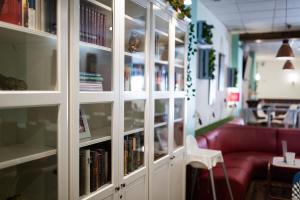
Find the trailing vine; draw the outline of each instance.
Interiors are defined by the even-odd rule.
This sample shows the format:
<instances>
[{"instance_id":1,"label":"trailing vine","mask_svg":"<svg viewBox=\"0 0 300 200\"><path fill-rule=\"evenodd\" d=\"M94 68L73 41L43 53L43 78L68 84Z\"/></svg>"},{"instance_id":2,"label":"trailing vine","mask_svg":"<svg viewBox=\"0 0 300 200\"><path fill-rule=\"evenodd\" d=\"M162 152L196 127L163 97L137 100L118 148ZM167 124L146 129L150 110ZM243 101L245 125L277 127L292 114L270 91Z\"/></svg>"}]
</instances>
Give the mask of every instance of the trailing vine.
<instances>
[{"instance_id":1,"label":"trailing vine","mask_svg":"<svg viewBox=\"0 0 300 200\"><path fill-rule=\"evenodd\" d=\"M193 23L189 23L188 28L188 43L187 62L187 82L186 80L187 88L187 100L190 100L191 96L195 97L196 95L196 91L194 87L193 88L193 83L191 73L192 73L191 68L191 62L192 56L194 56L197 51L197 49L193 46L197 43L195 33L195 26ZM191 19L191 7L184 5L184 0L167 0L171 6L177 13L177 18L182 20L186 17Z\"/></svg>"},{"instance_id":2,"label":"trailing vine","mask_svg":"<svg viewBox=\"0 0 300 200\"><path fill-rule=\"evenodd\" d=\"M189 33L188 38L189 45L188 43L187 63L187 100L190 100L190 97L193 96L195 97L195 93L196 91L194 87L193 86L192 78L191 73L192 73L191 68L191 62L192 56L194 56L197 51L197 48L195 48L195 44L197 44L196 37L194 33L195 33L195 26L193 23L189 23L188 29Z\"/></svg>"},{"instance_id":3,"label":"trailing vine","mask_svg":"<svg viewBox=\"0 0 300 200\"><path fill-rule=\"evenodd\" d=\"M180 19L184 19L185 17L190 18L191 18L191 7L184 5L184 0L167 0L172 7L177 13L177 17Z\"/></svg>"}]
</instances>

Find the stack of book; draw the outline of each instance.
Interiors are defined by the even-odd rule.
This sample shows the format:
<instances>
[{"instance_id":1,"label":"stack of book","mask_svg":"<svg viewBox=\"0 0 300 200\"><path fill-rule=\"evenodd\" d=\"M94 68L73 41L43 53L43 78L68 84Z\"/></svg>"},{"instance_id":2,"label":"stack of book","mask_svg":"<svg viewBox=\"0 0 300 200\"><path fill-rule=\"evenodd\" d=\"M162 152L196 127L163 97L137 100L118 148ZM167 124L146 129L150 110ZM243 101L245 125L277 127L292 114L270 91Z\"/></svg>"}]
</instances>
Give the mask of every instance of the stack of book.
<instances>
[{"instance_id":1,"label":"stack of book","mask_svg":"<svg viewBox=\"0 0 300 200\"><path fill-rule=\"evenodd\" d=\"M83 0L81 0L80 3L80 39L81 41L90 43L98 45L105 46L106 41L106 15L102 12L100 7L94 5Z\"/></svg>"},{"instance_id":2,"label":"stack of book","mask_svg":"<svg viewBox=\"0 0 300 200\"><path fill-rule=\"evenodd\" d=\"M126 136L125 135L124 142L124 174L126 175L134 171L144 164L144 145L143 136L144 138L143 132L141 132L134 134Z\"/></svg>"},{"instance_id":3,"label":"stack of book","mask_svg":"<svg viewBox=\"0 0 300 200\"><path fill-rule=\"evenodd\" d=\"M155 90L158 91L167 91L168 89L168 65L165 65L156 63L155 66Z\"/></svg>"},{"instance_id":4,"label":"stack of book","mask_svg":"<svg viewBox=\"0 0 300 200\"><path fill-rule=\"evenodd\" d=\"M95 73L84 72L80 72L80 91L103 91L102 83L103 79L101 74Z\"/></svg>"},{"instance_id":5,"label":"stack of book","mask_svg":"<svg viewBox=\"0 0 300 200\"><path fill-rule=\"evenodd\" d=\"M80 195L86 195L97 190L99 188L104 185L110 181L110 164L109 153L107 150L100 148L93 148L91 149L81 149L80 152Z\"/></svg>"},{"instance_id":6,"label":"stack of book","mask_svg":"<svg viewBox=\"0 0 300 200\"><path fill-rule=\"evenodd\" d=\"M127 64L125 65L124 84L124 90L127 91L143 91L144 89L144 64Z\"/></svg>"},{"instance_id":7,"label":"stack of book","mask_svg":"<svg viewBox=\"0 0 300 200\"><path fill-rule=\"evenodd\" d=\"M2 0L0 3L0 21L1 21L30 28L32 29L36 29L48 32L56 35L57 18L56 20L56 10L57 4L56 0Z\"/></svg>"}]
</instances>

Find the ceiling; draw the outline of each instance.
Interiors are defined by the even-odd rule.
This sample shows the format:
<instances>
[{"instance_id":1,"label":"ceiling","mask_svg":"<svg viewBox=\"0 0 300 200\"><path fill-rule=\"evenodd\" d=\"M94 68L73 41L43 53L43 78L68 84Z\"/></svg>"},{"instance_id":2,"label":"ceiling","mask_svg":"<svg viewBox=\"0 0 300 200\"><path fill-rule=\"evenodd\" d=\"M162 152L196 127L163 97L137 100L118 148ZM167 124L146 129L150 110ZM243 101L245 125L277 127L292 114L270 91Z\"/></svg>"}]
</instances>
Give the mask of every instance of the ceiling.
<instances>
[{"instance_id":1,"label":"ceiling","mask_svg":"<svg viewBox=\"0 0 300 200\"><path fill-rule=\"evenodd\" d=\"M258 61L259 60L274 60L277 52L282 43L282 41L280 40L266 40L262 41L256 40L258 41L248 42L245 44L246 46L247 51L253 51L256 53ZM300 54L300 39L291 39L289 42L293 50L296 57Z\"/></svg>"},{"instance_id":2,"label":"ceiling","mask_svg":"<svg viewBox=\"0 0 300 200\"><path fill-rule=\"evenodd\" d=\"M235 32L243 33L262 32L285 31L286 29L285 21L286 11L286 0L200 0L217 18L221 20L230 31ZM289 30L300 30L300 0L287 0L287 23L292 25L292 28Z\"/></svg>"}]
</instances>

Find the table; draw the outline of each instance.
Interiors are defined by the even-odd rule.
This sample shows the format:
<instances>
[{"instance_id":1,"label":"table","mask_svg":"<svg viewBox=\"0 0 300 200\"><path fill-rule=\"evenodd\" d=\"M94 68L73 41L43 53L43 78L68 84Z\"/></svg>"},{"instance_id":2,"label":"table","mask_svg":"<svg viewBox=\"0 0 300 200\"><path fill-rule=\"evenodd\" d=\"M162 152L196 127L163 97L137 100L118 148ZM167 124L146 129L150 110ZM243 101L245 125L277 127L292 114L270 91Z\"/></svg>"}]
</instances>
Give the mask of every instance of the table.
<instances>
[{"instance_id":1,"label":"table","mask_svg":"<svg viewBox=\"0 0 300 200\"><path fill-rule=\"evenodd\" d=\"M192 148L192 151L188 151L186 157L186 163L191 165L195 168L207 169L209 172L211 183L212 190L213 194L213 200L217 200L215 186L213 175L213 167L215 167L217 163L221 163L226 181L227 186L230 194L231 200L233 200L233 197L232 192L227 173L222 154L222 152L217 150L204 149L196 148ZM197 178L197 175L195 175L195 178Z\"/></svg>"},{"instance_id":2,"label":"table","mask_svg":"<svg viewBox=\"0 0 300 200\"><path fill-rule=\"evenodd\" d=\"M274 167L280 168L295 169L299 169L300 171L300 159L295 159L295 161L294 165L291 165L284 162L284 158L282 157L273 157L272 160L269 161L268 166L268 177L267 175L268 181L267 196L272 199L289 200L290 198L290 197L288 198L275 196L271 194L270 190L272 186L272 175L271 168ZM291 190L292 189L290 184L283 184L279 186L277 187L279 187Z\"/></svg>"}]
</instances>

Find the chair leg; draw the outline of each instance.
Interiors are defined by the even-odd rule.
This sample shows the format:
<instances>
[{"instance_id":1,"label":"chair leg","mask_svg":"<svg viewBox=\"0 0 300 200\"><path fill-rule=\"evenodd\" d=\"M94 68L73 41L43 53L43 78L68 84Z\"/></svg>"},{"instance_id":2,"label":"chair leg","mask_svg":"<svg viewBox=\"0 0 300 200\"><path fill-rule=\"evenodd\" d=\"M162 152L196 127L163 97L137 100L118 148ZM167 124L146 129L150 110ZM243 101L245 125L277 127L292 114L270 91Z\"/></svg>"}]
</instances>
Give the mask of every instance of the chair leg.
<instances>
[{"instance_id":1,"label":"chair leg","mask_svg":"<svg viewBox=\"0 0 300 200\"><path fill-rule=\"evenodd\" d=\"M211 183L213 195L213 200L217 200L215 186L213 174L213 170L211 169L209 169L209 171Z\"/></svg>"},{"instance_id":2,"label":"chair leg","mask_svg":"<svg viewBox=\"0 0 300 200\"><path fill-rule=\"evenodd\" d=\"M231 186L228 178L228 176L227 171L225 165L225 163L224 162L220 163L222 164L222 166L226 182L229 192L231 200L235 199L233 197Z\"/></svg>"}]
</instances>

